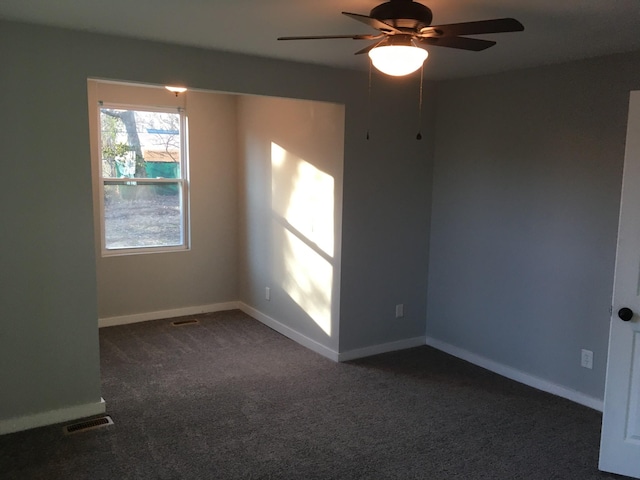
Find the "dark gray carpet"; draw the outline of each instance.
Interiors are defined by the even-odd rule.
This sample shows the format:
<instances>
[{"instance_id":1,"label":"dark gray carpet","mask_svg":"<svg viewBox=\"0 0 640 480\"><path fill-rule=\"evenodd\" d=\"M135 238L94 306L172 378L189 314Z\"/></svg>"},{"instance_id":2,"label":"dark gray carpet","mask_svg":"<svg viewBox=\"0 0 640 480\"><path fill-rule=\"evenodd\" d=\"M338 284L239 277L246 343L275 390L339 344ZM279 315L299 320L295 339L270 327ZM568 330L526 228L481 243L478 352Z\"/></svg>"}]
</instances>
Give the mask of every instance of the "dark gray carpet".
<instances>
[{"instance_id":1,"label":"dark gray carpet","mask_svg":"<svg viewBox=\"0 0 640 480\"><path fill-rule=\"evenodd\" d=\"M605 479L622 478L597 471L600 413L503 378L425 346L343 364L334 363L294 343L237 310L197 316L199 325L172 327L168 321L155 321L100 330L103 394L115 426L64 437L60 425L0 436L0 477L4 479L471 479Z\"/></svg>"}]
</instances>

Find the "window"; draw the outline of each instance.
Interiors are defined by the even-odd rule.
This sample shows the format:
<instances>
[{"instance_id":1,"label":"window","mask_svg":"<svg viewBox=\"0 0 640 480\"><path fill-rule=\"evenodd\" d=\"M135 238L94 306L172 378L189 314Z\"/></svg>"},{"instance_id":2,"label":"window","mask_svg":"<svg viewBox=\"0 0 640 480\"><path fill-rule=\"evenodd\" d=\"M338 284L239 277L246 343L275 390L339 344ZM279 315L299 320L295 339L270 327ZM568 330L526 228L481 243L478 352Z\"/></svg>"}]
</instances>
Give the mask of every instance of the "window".
<instances>
[{"instance_id":1,"label":"window","mask_svg":"<svg viewBox=\"0 0 640 480\"><path fill-rule=\"evenodd\" d=\"M183 109L162 109L100 104L99 114L100 148L99 158L102 240L103 255L181 250L188 248L187 202L188 197L186 141L186 119Z\"/></svg>"}]
</instances>

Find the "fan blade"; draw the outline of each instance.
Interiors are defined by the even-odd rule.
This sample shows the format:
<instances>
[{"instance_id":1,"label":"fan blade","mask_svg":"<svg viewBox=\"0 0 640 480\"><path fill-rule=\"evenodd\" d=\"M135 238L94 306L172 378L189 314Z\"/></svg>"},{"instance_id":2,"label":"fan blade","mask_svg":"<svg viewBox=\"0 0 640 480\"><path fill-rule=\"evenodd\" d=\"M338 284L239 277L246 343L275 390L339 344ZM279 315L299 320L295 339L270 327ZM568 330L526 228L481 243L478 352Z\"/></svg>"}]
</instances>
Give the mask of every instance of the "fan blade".
<instances>
[{"instance_id":1,"label":"fan blade","mask_svg":"<svg viewBox=\"0 0 640 480\"><path fill-rule=\"evenodd\" d=\"M491 47L497 43L493 41L483 40L474 38L458 37L450 37L429 37L418 39L418 41L424 45L429 45L453 48L472 51L481 51Z\"/></svg>"},{"instance_id":2,"label":"fan blade","mask_svg":"<svg viewBox=\"0 0 640 480\"><path fill-rule=\"evenodd\" d=\"M420 32L421 35L430 34L437 36L447 36L472 35L511 32L523 31L524 27L520 22L512 18L497 19L442 25L431 26L422 28Z\"/></svg>"},{"instance_id":3,"label":"fan blade","mask_svg":"<svg viewBox=\"0 0 640 480\"><path fill-rule=\"evenodd\" d=\"M354 55L366 54L374 48L380 45L384 40L383 41L377 42L370 45L354 53Z\"/></svg>"},{"instance_id":4,"label":"fan blade","mask_svg":"<svg viewBox=\"0 0 640 480\"><path fill-rule=\"evenodd\" d=\"M277 40L306 40L329 39L344 39L367 40L374 40L380 38L383 34L374 35L370 34L359 34L353 35L341 35L319 36L298 36L278 37Z\"/></svg>"},{"instance_id":5,"label":"fan blade","mask_svg":"<svg viewBox=\"0 0 640 480\"><path fill-rule=\"evenodd\" d=\"M385 32L404 33L394 27L374 18L364 15L346 12L341 13L355 20L363 23L375 29Z\"/></svg>"}]
</instances>

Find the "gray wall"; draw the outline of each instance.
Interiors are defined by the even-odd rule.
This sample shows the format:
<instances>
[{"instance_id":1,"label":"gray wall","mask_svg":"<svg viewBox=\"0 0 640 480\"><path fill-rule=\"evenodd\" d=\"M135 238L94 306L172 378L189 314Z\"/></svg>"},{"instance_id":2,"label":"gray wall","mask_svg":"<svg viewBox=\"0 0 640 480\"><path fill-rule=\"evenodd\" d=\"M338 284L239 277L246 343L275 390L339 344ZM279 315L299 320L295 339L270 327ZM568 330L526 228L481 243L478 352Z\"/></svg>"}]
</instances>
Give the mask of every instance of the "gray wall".
<instances>
[{"instance_id":1,"label":"gray wall","mask_svg":"<svg viewBox=\"0 0 640 480\"><path fill-rule=\"evenodd\" d=\"M3 146L2 166L8 178L0 192L0 204L2 209L0 283L0 421L25 415L100 401L100 388L93 230L86 93L86 76L79 73L68 53L75 45L27 28L0 22L0 91L0 142Z\"/></svg>"},{"instance_id":2,"label":"gray wall","mask_svg":"<svg viewBox=\"0 0 640 480\"><path fill-rule=\"evenodd\" d=\"M428 300L427 335L482 357L599 399L603 397L608 331L629 91L640 87L640 54L628 54L561 65L440 83L437 94L437 133L435 155ZM580 352L583 347L594 352L594 370L580 368Z\"/></svg>"},{"instance_id":3,"label":"gray wall","mask_svg":"<svg viewBox=\"0 0 640 480\"><path fill-rule=\"evenodd\" d=\"M333 351L338 351L340 292L343 165L345 108L341 104L242 95L238 100L239 110L238 144L240 169L241 240L239 299L297 332ZM265 287L270 288L270 299L266 300Z\"/></svg>"},{"instance_id":4,"label":"gray wall","mask_svg":"<svg viewBox=\"0 0 640 480\"><path fill-rule=\"evenodd\" d=\"M415 123L403 118L413 117L418 89L393 88L374 90L372 141L366 142L366 74L197 49L0 21L0 75L2 140L5 170L11 179L1 190L4 215L0 248L3 252L0 282L0 386L0 421L100 400L96 286L87 97L87 77L141 82L159 85L184 83L191 88L327 101L345 105L344 189L340 321L340 351L424 333L424 292L426 288L426 245L428 241L429 141L415 142ZM401 324L392 321L393 307L401 296L410 312Z\"/></svg>"},{"instance_id":5,"label":"gray wall","mask_svg":"<svg viewBox=\"0 0 640 480\"><path fill-rule=\"evenodd\" d=\"M360 119L356 133L348 129L353 123L351 116L367 112L366 104L361 104L359 110L347 109L347 129L344 184L342 295L340 338L340 352L417 337L424 336L427 280L431 186L432 152L434 136L434 98L432 84L426 84L421 128L423 140L417 141L419 91L417 78L391 79L382 85L379 75L374 74L370 120ZM405 304L404 319L395 319L395 304ZM366 140L362 126L370 123L370 139ZM348 155L353 149L361 153L357 155ZM360 86L364 93L364 81Z\"/></svg>"}]
</instances>

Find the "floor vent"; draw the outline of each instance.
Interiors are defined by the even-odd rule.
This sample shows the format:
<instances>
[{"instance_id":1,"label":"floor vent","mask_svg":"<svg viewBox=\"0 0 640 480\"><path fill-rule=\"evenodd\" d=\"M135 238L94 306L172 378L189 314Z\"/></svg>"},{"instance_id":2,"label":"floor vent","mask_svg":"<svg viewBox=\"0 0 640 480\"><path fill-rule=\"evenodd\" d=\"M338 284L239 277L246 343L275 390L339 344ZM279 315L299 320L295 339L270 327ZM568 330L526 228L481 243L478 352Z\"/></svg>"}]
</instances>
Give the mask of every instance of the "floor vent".
<instances>
[{"instance_id":1,"label":"floor vent","mask_svg":"<svg viewBox=\"0 0 640 480\"><path fill-rule=\"evenodd\" d=\"M183 320L178 320L171 322L172 327L173 326L182 326L187 325L200 324L199 323L198 319L185 319Z\"/></svg>"},{"instance_id":2,"label":"floor vent","mask_svg":"<svg viewBox=\"0 0 640 480\"><path fill-rule=\"evenodd\" d=\"M103 427L114 424L114 423L110 416L101 416L103 417L96 418L81 422L69 425L63 427L63 434L68 435L83 432Z\"/></svg>"}]
</instances>

